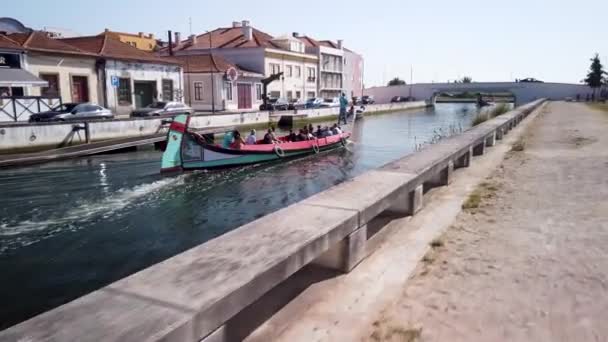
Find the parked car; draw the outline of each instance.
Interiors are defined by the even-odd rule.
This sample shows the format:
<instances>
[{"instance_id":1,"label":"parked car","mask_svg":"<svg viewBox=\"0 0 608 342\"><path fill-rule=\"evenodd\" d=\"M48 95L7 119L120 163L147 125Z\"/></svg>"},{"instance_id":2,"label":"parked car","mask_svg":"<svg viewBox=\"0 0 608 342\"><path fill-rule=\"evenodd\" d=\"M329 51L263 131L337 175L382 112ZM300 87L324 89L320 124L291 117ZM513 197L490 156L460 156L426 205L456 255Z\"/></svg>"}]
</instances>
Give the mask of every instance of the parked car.
<instances>
[{"instance_id":1,"label":"parked car","mask_svg":"<svg viewBox=\"0 0 608 342\"><path fill-rule=\"evenodd\" d=\"M352 103L355 105L360 105L362 104L362 100L361 97L355 96L353 97L352 98Z\"/></svg>"},{"instance_id":2,"label":"parked car","mask_svg":"<svg viewBox=\"0 0 608 342\"><path fill-rule=\"evenodd\" d=\"M302 109L306 108L306 102L300 99L290 99L289 102L288 109L291 110Z\"/></svg>"},{"instance_id":3,"label":"parked car","mask_svg":"<svg viewBox=\"0 0 608 342\"><path fill-rule=\"evenodd\" d=\"M395 103L398 102L406 102L411 101L410 97L402 96L394 96L391 100L391 102Z\"/></svg>"},{"instance_id":4,"label":"parked car","mask_svg":"<svg viewBox=\"0 0 608 342\"><path fill-rule=\"evenodd\" d=\"M110 110L95 104L89 103L65 103L55 107L51 110L34 114L30 116L29 121L34 122L63 121L74 120L110 119L114 117L113 113Z\"/></svg>"},{"instance_id":5,"label":"parked car","mask_svg":"<svg viewBox=\"0 0 608 342\"><path fill-rule=\"evenodd\" d=\"M338 97L336 97L332 98L324 99L323 101L320 105L320 107L324 108L339 107L340 105L340 101Z\"/></svg>"},{"instance_id":6,"label":"parked car","mask_svg":"<svg viewBox=\"0 0 608 342\"><path fill-rule=\"evenodd\" d=\"M174 116L178 114L184 114L186 113L193 114L194 110L190 107L180 102L156 102L151 104L146 107L133 110L130 116L133 117L147 117L170 116Z\"/></svg>"},{"instance_id":7,"label":"parked car","mask_svg":"<svg viewBox=\"0 0 608 342\"><path fill-rule=\"evenodd\" d=\"M279 111L284 110L288 110L289 106L289 102L285 99L281 98L269 98L265 108L263 104L261 105L260 106L260 110Z\"/></svg>"},{"instance_id":8,"label":"parked car","mask_svg":"<svg viewBox=\"0 0 608 342\"><path fill-rule=\"evenodd\" d=\"M321 98L309 98L306 102L306 108L319 108L322 103L323 103L323 99Z\"/></svg>"},{"instance_id":9,"label":"parked car","mask_svg":"<svg viewBox=\"0 0 608 342\"><path fill-rule=\"evenodd\" d=\"M362 104L371 104L375 103L374 97L370 95L364 95L362 98Z\"/></svg>"}]
</instances>

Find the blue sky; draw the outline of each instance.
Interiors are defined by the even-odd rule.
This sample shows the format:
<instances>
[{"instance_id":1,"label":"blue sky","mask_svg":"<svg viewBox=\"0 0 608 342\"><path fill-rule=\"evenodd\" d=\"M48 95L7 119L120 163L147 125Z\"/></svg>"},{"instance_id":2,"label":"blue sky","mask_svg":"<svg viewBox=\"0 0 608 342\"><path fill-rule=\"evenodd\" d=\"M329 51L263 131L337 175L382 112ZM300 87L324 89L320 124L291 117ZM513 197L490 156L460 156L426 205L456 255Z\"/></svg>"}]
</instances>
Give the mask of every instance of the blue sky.
<instances>
[{"instance_id":1,"label":"blue sky","mask_svg":"<svg viewBox=\"0 0 608 342\"><path fill-rule=\"evenodd\" d=\"M443 82L467 75L478 81L507 81L516 78L534 77L545 81L564 82L578 82L583 79L593 53L599 53L604 63L608 63L608 0L565 1L561 0L526 0L492 1L468 0L454 1L440 0L430 1L380 0L361 2L320 1L312 0L303 2L234 0L230 1L184 0L108 0L98 1L58 0L32 0L28 1L13 1L3 6L1 16L13 17L34 28L41 28L46 26L67 28L82 34L95 34L107 27L117 31L144 32L166 35L166 30L181 31L183 36L189 35L189 17L195 34L229 24L234 20L250 20L253 26L274 35L295 32L304 33L318 39L344 39L346 46L364 55L366 86L380 85L396 75L409 81L412 65L414 82Z\"/></svg>"}]
</instances>

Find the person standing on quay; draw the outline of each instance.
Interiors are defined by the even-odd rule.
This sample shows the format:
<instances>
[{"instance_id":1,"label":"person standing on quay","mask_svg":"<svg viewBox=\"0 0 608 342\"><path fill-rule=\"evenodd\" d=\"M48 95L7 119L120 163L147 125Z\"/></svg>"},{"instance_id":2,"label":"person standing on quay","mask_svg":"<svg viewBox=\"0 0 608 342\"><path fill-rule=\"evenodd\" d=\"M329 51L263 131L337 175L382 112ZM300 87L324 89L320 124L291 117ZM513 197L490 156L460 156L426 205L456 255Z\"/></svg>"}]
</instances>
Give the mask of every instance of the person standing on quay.
<instances>
[{"instance_id":1,"label":"person standing on quay","mask_svg":"<svg viewBox=\"0 0 608 342\"><path fill-rule=\"evenodd\" d=\"M339 100L340 104L340 112L338 120L338 125L342 119L343 121L344 122L342 123L347 124L346 115L347 117L347 112L346 110L348 105L348 101L345 94L343 92Z\"/></svg>"}]
</instances>

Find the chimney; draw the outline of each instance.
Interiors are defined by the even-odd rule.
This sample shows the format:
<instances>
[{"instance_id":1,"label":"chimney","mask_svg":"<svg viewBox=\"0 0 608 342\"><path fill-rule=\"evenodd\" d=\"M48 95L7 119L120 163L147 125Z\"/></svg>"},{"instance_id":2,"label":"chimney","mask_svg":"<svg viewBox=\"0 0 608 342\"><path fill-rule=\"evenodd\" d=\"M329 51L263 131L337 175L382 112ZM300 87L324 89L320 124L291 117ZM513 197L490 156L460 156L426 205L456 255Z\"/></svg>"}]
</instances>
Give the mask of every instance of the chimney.
<instances>
[{"instance_id":1,"label":"chimney","mask_svg":"<svg viewBox=\"0 0 608 342\"><path fill-rule=\"evenodd\" d=\"M110 32L109 28L105 28L104 31L106 33Z\"/></svg>"},{"instance_id":2,"label":"chimney","mask_svg":"<svg viewBox=\"0 0 608 342\"><path fill-rule=\"evenodd\" d=\"M175 43L174 41L174 46L179 46L181 43L181 34L180 32L176 32L174 33L174 37Z\"/></svg>"},{"instance_id":3,"label":"chimney","mask_svg":"<svg viewBox=\"0 0 608 342\"><path fill-rule=\"evenodd\" d=\"M232 26L234 28L241 27L241 22L237 21L233 21Z\"/></svg>"},{"instance_id":4,"label":"chimney","mask_svg":"<svg viewBox=\"0 0 608 342\"><path fill-rule=\"evenodd\" d=\"M154 37L154 34L150 33L148 36L149 39L154 39L155 35Z\"/></svg>"},{"instance_id":5,"label":"chimney","mask_svg":"<svg viewBox=\"0 0 608 342\"><path fill-rule=\"evenodd\" d=\"M338 49L342 50L343 48L343 40L339 39L341 40L337 40L337 43Z\"/></svg>"},{"instance_id":6,"label":"chimney","mask_svg":"<svg viewBox=\"0 0 608 342\"><path fill-rule=\"evenodd\" d=\"M195 45L197 42L197 36L193 34L189 36L189 40L191 45Z\"/></svg>"},{"instance_id":7,"label":"chimney","mask_svg":"<svg viewBox=\"0 0 608 342\"><path fill-rule=\"evenodd\" d=\"M293 32L292 35L294 38L300 38L300 34L297 32Z\"/></svg>"},{"instance_id":8,"label":"chimney","mask_svg":"<svg viewBox=\"0 0 608 342\"><path fill-rule=\"evenodd\" d=\"M142 38L144 37L144 33L142 32L138 32L138 36Z\"/></svg>"},{"instance_id":9,"label":"chimney","mask_svg":"<svg viewBox=\"0 0 608 342\"><path fill-rule=\"evenodd\" d=\"M168 30L168 43L169 55L172 56L174 55L173 52L172 32L171 30Z\"/></svg>"},{"instance_id":10,"label":"chimney","mask_svg":"<svg viewBox=\"0 0 608 342\"><path fill-rule=\"evenodd\" d=\"M253 35L252 28L247 20L243 20L242 23L242 33L245 39L249 41L253 39Z\"/></svg>"}]
</instances>

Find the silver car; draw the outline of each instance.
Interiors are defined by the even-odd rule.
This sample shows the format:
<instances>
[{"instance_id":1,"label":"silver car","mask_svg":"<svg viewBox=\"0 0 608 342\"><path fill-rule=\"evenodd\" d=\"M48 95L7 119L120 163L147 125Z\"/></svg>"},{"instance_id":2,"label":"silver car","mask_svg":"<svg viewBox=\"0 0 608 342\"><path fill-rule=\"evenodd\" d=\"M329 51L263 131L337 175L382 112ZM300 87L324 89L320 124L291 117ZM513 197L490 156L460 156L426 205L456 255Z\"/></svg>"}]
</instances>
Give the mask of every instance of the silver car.
<instances>
[{"instance_id":1,"label":"silver car","mask_svg":"<svg viewBox=\"0 0 608 342\"><path fill-rule=\"evenodd\" d=\"M146 107L134 110L131 114L131 117L143 117L170 116L174 116L178 114L183 114L187 113L191 114L194 112L192 108L180 102L156 102L151 104Z\"/></svg>"},{"instance_id":2,"label":"silver car","mask_svg":"<svg viewBox=\"0 0 608 342\"><path fill-rule=\"evenodd\" d=\"M113 113L108 109L92 103L63 103L48 111L34 114L30 116L29 121L32 122L57 121L80 120L105 119L113 119L114 117Z\"/></svg>"}]
</instances>

